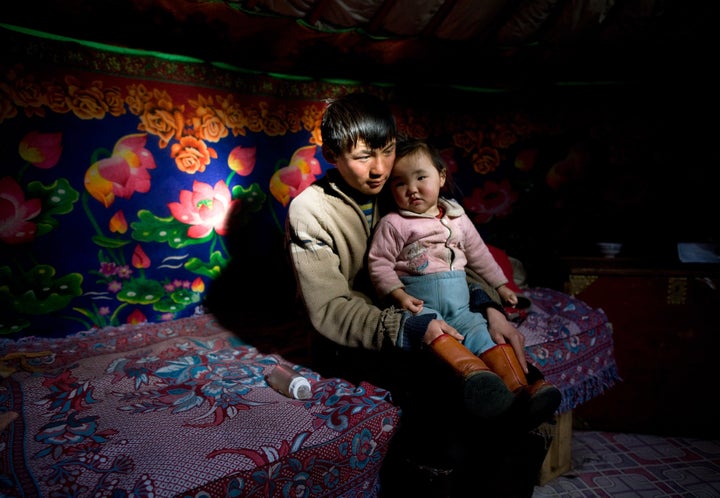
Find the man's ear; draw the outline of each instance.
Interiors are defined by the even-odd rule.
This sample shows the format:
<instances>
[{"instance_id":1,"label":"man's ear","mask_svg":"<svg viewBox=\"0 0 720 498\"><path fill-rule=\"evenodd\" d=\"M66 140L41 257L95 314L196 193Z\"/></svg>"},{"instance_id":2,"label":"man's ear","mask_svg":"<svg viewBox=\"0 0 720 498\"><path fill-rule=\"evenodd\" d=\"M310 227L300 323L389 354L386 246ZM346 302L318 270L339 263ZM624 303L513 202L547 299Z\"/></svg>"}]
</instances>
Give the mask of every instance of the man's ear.
<instances>
[{"instance_id":1,"label":"man's ear","mask_svg":"<svg viewBox=\"0 0 720 498\"><path fill-rule=\"evenodd\" d=\"M327 147L323 145L321 149L322 154L324 158L328 163L335 164L336 162L337 157L335 153Z\"/></svg>"}]
</instances>

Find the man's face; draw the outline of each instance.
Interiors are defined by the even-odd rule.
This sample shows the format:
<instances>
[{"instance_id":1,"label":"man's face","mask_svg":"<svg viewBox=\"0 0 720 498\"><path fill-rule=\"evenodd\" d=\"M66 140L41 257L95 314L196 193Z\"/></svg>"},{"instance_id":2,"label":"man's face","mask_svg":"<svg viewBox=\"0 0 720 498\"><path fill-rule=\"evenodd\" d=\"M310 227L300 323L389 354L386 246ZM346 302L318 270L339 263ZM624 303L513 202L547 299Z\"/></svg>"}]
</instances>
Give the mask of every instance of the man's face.
<instances>
[{"instance_id":1,"label":"man's face","mask_svg":"<svg viewBox=\"0 0 720 498\"><path fill-rule=\"evenodd\" d=\"M395 139L381 149L371 149L360 139L352 150L341 154L336 159L335 166L347 184L365 195L378 195L390 175L395 157Z\"/></svg>"}]
</instances>

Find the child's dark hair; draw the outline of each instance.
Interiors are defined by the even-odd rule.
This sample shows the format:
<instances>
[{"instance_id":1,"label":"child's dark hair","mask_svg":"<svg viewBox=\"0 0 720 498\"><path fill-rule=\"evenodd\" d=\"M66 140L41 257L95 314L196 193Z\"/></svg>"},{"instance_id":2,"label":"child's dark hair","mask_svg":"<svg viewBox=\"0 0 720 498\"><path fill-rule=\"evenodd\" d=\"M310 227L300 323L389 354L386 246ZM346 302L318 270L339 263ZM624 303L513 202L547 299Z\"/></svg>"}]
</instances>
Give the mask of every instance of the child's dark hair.
<instances>
[{"instance_id":1,"label":"child's dark hair","mask_svg":"<svg viewBox=\"0 0 720 498\"><path fill-rule=\"evenodd\" d=\"M409 137L401 136L397 140L395 161L401 158L409 155L421 153L427 155L432 163L440 173L444 173L446 178L445 183L441 191L441 196L450 199L461 199L462 195L457 185L450 174L446 163L442 157L439 150L431 144L421 139Z\"/></svg>"},{"instance_id":2,"label":"child's dark hair","mask_svg":"<svg viewBox=\"0 0 720 498\"><path fill-rule=\"evenodd\" d=\"M397 137L397 126L392 112L387 104L375 95L367 93L351 93L330 101L321 121L322 151L326 159L331 162L335 162L335 158L342 153L351 150L360 138L372 149L382 149Z\"/></svg>"}]
</instances>

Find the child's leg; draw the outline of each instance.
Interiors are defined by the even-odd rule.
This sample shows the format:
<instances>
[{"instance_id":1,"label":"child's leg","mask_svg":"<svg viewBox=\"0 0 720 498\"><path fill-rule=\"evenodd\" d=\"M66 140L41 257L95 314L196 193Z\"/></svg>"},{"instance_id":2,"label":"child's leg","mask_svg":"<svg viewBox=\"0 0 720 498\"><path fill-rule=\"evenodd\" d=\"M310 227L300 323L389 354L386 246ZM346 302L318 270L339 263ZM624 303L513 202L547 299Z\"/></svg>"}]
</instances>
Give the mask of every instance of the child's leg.
<instances>
[{"instance_id":1,"label":"child's leg","mask_svg":"<svg viewBox=\"0 0 720 498\"><path fill-rule=\"evenodd\" d=\"M559 406L562 398L560 391L554 386L541 379L529 385L512 346L508 344L501 344L493 347L480 355L480 357L490 369L503 379L509 390L517 394L521 394L527 398L527 408L528 424L533 428L550 419Z\"/></svg>"},{"instance_id":2,"label":"child's leg","mask_svg":"<svg viewBox=\"0 0 720 498\"><path fill-rule=\"evenodd\" d=\"M428 346L431 351L451 368L463 381L465 404L470 413L482 418L493 418L503 415L512 405L516 396L508 389L502 379L490 370L483 361L450 335L442 334Z\"/></svg>"}]
</instances>

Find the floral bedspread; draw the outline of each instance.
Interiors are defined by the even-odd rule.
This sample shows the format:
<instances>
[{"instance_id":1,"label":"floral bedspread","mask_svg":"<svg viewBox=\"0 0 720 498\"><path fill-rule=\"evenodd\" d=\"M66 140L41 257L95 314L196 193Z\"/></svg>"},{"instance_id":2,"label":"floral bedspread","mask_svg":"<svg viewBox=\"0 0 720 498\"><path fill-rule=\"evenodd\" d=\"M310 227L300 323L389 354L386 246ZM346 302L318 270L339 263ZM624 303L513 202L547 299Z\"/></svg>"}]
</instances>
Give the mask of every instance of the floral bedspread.
<instances>
[{"instance_id":1,"label":"floral bedspread","mask_svg":"<svg viewBox=\"0 0 720 498\"><path fill-rule=\"evenodd\" d=\"M540 288L524 289L523 295L529 298L532 304L518 327L526 337L526 357L543 372L547 379L561 390L563 397L558 413L566 412L599 395L620 381L615 360L612 324L602 309L593 308L583 301L572 296L552 289Z\"/></svg>"},{"instance_id":2,"label":"floral bedspread","mask_svg":"<svg viewBox=\"0 0 720 498\"><path fill-rule=\"evenodd\" d=\"M369 497L378 495L378 473L399 419L398 409L389 402L389 393L369 384L352 385L338 378L322 378L316 373L297 364L294 368L311 380L312 398L300 401L288 398L269 387L264 377L283 358L275 354L263 354L217 324L212 315L200 315L163 323L109 327L58 339L29 338L0 341L0 414L18 415L0 434L0 496L226 497L317 496Z\"/></svg>"},{"instance_id":3,"label":"floral bedspread","mask_svg":"<svg viewBox=\"0 0 720 498\"><path fill-rule=\"evenodd\" d=\"M299 364L293 366L311 381L313 397L302 401L286 398L267 385L264 377L283 357L276 354L264 354L217 324L214 315L200 315L162 323L108 327L61 338L0 339L0 469L0 496L49 496L226 497L318 496L373 497L379 493L378 473L399 420L399 410L390 403L388 392L368 384L353 385L338 378L324 378ZM565 412L604 392L619 380L613 353L612 326L604 312L571 296L551 289L535 288L523 290L532 303L518 326L526 336L527 357L564 393L559 412Z\"/></svg>"}]
</instances>

